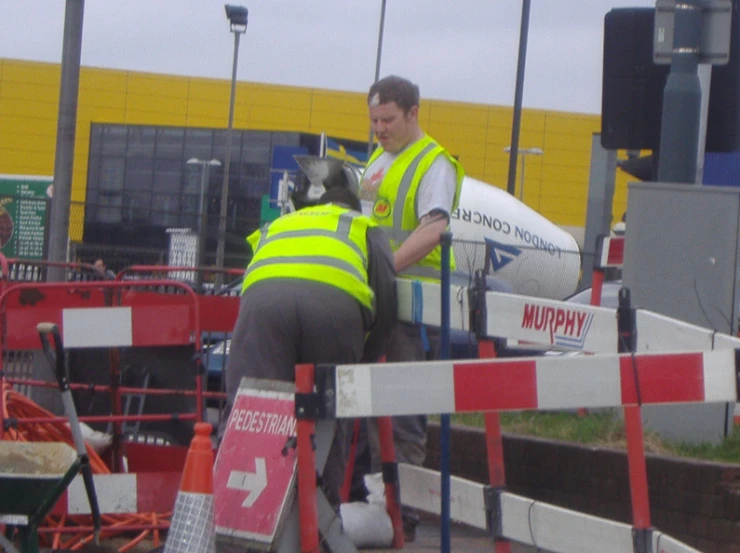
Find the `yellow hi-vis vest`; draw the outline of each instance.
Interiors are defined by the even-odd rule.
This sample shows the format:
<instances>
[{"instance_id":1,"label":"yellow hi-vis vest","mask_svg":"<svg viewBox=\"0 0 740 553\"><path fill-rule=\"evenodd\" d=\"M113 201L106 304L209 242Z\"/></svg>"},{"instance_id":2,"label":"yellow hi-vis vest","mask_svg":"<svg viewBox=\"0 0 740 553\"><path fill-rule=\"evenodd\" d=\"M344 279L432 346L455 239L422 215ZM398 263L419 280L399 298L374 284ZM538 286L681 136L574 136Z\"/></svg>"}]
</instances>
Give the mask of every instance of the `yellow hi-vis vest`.
<instances>
[{"instance_id":1,"label":"yellow hi-vis vest","mask_svg":"<svg viewBox=\"0 0 740 553\"><path fill-rule=\"evenodd\" d=\"M372 217L387 234L394 253L418 225L419 220L416 209L416 195L423 176L437 157L443 154L456 169L457 182L452 211L458 206L464 172L460 163L429 135L425 136L401 152L388 169L382 180L373 209ZM439 280L441 268L441 247L439 245L424 258L411 267L403 271L403 275L411 276L431 280ZM370 167L373 161L384 152L380 146L372 154L366 166ZM455 269L454 255L450 251L450 260L451 270Z\"/></svg>"},{"instance_id":2,"label":"yellow hi-vis vest","mask_svg":"<svg viewBox=\"0 0 740 553\"><path fill-rule=\"evenodd\" d=\"M375 312L374 293L368 283L368 256L366 234L368 228L377 226L371 219L346 208L330 204L305 208L283 216L251 234L247 239L255 253L246 271L242 291L259 281L275 278L288 279L304 279L328 284L348 293L371 311Z\"/></svg>"}]
</instances>

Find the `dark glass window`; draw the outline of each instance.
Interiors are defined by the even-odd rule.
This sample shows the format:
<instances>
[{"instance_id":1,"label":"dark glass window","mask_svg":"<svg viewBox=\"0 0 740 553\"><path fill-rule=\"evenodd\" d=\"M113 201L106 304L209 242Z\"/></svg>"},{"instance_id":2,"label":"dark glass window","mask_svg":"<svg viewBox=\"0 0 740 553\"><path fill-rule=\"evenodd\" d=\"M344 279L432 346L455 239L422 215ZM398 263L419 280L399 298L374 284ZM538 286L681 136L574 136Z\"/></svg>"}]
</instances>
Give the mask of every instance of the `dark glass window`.
<instances>
[{"instance_id":1,"label":"dark glass window","mask_svg":"<svg viewBox=\"0 0 740 553\"><path fill-rule=\"evenodd\" d=\"M123 157L102 157L100 161L99 186L97 187L101 190L112 191L121 191L123 188L125 163Z\"/></svg>"},{"instance_id":2,"label":"dark glass window","mask_svg":"<svg viewBox=\"0 0 740 553\"><path fill-rule=\"evenodd\" d=\"M96 190L99 188L100 174L100 167L101 159L99 155L97 156L91 156L89 160L88 170L87 185L87 193L92 190Z\"/></svg>"},{"instance_id":3,"label":"dark glass window","mask_svg":"<svg viewBox=\"0 0 740 553\"><path fill-rule=\"evenodd\" d=\"M301 145L301 133L281 132L271 133L272 146L279 145L297 146Z\"/></svg>"},{"instance_id":4,"label":"dark glass window","mask_svg":"<svg viewBox=\"0 0 740 553\"><path fill-rule=\"evenodd\" d=\"M176 227L178 223L180 207L180 197L176 194L168 194L154 193L152 196L152 224L159 225L166 227Z\"/></svg>"},{"instance_id":5,"label":"dark glass window","mask_svg":"<svg viewBox=\"0 0 740 553\"><path fill-rule=\"evenodd\" d=\"M208 129L185 129L185 138L184 159L187 160L191 158L208 159L212 157L213 131Z\"/></svg>"},{"instance_id":6,"label":"dark glass window","mask_svg":"<svg viewBox=\"0 0 740 553\"><path fill-rule=\"evenodd\" d=\"M201 165L188 165L187 163L184 169L183 190L182 188L184 194L192 194L196 195L200 193L200 187L202 175L201 174Z\"/></svg>"},{"instance_id":7,"label":"dark glass window","mask_svg":"<svg viewBox=\"0 0 740 553\"><path fill-rule=\"evenodd\" d=\"M202 164L188 165L187 161L192 158L225 162L227 130L209 129L99 124L91 124L87 191L85 215L85 241L121 244L161 246L168 242L166 228L198 229L202 188L204 193L203 205L208 214L209 247L214 247L220 212L224 167L207 167L205 173ZM270 168L274 147L279 145L294 146L302 145L315 152L319 137L301 133L233 130L232 137L227 218L227 253L242 253L243 237L260 225L262 196L269 193L271 175Z\"/></svg>"},{"instance_id":8,"label":"dark glass window","mask_svg":"<svg viewBox=\"0 0 740 553\"><path fill-rule=\"evenodd\" d=\"M104 126L102 133L102 138L103 140L101 152L103 154L109 154L121 156L125 154L127 138L127 127L120 125L111 125L109 126Z\"/></svg>"},{"instance_id":9,"label":"dark glass window","mask_svg":"<svg viewBox=\"0 0 740 553\"><path fill-rule=\"evenodd\" d=\"M151 127L146 127L132 126L128 128L128 141L126 153L127 157L142 157L153 158L154 154L155 136L155 129Z\"/></svg>"},{"instance_id":10,"label":"dark glass window","mask_svg":"<svg viewBox=\"0 0 740 553\"><path fill-rule=\"evenodd\" d=\"M155 158L160 159L165 158L183 160L185 129L181 128L157 128L156 133L156 141Z\"/></svg>"},{"instance_id":11,"label":"dark glass window","mask_svg":"<svg viewBox=\"0 0 740 553\"><path fill-rule=\"evenodd\" d=\"M147 192L133 192L127 191L123 193L122 214L122 221L128 223L142 223L149 224L150 220L151 194Z\"/></svg>"},{"instance_id":12,"label":"dark glass window","mask_svg":"<svg viewBox=\"0 0 740 553\"><path fill-rule=\"evenodd\" d=\"M186 228L196 229L198 225L198 211L200 203L200 197L196 195L183 195L180 199L180 204L181 208L180 213L180 222L179 226Z\"/></svg>"},{"instance_id":13,"label":"dark glass window","mask_svg":"<svg viewBox=\"0 0 740 553\"><path fill-rule=\"evenodd\" d=\"M91 124L90 135L90 158L97 157L101 154L103 139L103 126L96 124Z\"/></svg>"},{"instance_id":14,"label":"dark glass window","mask_svg":"<svg viewBox=\"0 0 740 553\"><path fill-rule=\"evenodd\" d=\"M241 154L241 159L243 162L266 163L269 167L271 148L271 138L270 133L258 133L245 131Z\"/></svg>"},{"instance_id":15,"label":"dark glass window","mask_svg":"<svg viewBox=\"0 0 740 553\"><path fill-rule=\"evenodd\" d=\"M227 137L228 133L226 130L217 130L213 132L213 156L223 162L225 160L226 154ZM232 132L231 155L230 165L237 161L238 163L242 142L242 138L243 132L237 131Z\"/></svg>"},{"instance_id":16,"label":"dark glass window","mask_svg":"<svg viewBox=\"0 0 740 553\"><path fill-rule=\"evenodd\" d=\"M166 159L158 158L154 160L153 189L156 192L179 194L182 186L184 163L182 159Z\"/></svg>"},{"instance_id":17,"label":"dark glass window","mask_svg":"<svg viewBox=\"0 0 740 553\"><path fill-rule=\"evenodd\" d=\"M127 190L151 190L153 186L153 173L154 161L152 157L127 157L125 167L124 188Z\"/></svg>"},{"instance_id":18,"label":"dark glass window","mask_svg":"<svg viewBox=\"0 0 740 553\"><path fill-rule=\"evenodd\" d=\"M98 204L96 216L94 219L103 223L120 223L121 219L122 191L116 191L100 190L98 198Z\"/></svg>"}]
</instances>

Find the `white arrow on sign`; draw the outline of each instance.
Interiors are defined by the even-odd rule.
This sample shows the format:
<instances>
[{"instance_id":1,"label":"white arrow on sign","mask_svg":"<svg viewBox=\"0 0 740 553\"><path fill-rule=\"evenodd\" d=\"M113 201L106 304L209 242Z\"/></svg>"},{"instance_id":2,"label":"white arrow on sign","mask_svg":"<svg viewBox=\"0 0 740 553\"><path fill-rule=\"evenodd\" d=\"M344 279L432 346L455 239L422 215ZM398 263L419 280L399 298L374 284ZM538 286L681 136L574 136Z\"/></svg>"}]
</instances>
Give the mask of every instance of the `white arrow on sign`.
<instances>
[{"instance_id":1,"label":"white arrow on sign","mask_svg":"<svg viewBox=\"0 0 740 553\"><path fill-rule=\"evenodd\" d=\"M227 483L227 488L241 490L250 492L242 504L243 507L251 507L267 486L267 475L265 458L255 458L256 471L254 473L238 471L232 471L229 476Z\"/></svg>"}]
</instances>

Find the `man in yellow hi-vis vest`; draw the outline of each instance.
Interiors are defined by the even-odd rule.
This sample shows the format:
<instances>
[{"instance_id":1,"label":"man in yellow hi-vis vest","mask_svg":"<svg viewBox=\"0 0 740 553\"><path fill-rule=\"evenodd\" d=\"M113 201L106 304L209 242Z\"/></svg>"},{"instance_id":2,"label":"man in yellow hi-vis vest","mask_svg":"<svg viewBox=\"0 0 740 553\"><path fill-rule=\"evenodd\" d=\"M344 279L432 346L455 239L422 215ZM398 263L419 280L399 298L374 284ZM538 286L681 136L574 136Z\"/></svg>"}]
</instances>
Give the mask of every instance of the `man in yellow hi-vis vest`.
<instances>
[{"instance_id":1,"label":"man in yellow hi-vis vest","mask_svg":"<svg viewBox=\"0 0 740 553\"><path fill-rule=\"evenodd\" d=\"M461 165L438 143L421 129L418 122L420 103L419 87L407 80L396 76L390 76L373 83L367 97L370 122L380 145L370 157L362 180L360 193L364 212L388 233L394 253L394 266L400 276L430 280L439 280L441 261L440 234L448 228L451 214L458 205L464 173ZM411 325L399 324L386 352L387 361L418 361L435 357L438 344L438 333ZM393 417L394 439L398 461L420 466L424 463L426 448L426 416ZM407 509L403 512L405 536L410 542L414 539L418 516L413 510Z\"/></svg>"},{"instance_id":2,"label":"man in yellow hi-vis vest","mask_svg":"<svg viewBox=\"0 0 740 553\"><path fill-rule=\"evenodd\" d=\"M396 320L395 274L388 239L372 220L362 215L358 198L348 188L336 187L326 191L317 205L284 215L251 235L248 239L254 254L245 274L240 309L232 337L226 368L225 385L229 412L242 377L249 377L294 381L296 364L313 363L345 364L377 361L383 352ZM344 472L344 425L339 423L323 474L323 488L331 504L338 509L340 488Z\"/></svg>"}]
</instances>

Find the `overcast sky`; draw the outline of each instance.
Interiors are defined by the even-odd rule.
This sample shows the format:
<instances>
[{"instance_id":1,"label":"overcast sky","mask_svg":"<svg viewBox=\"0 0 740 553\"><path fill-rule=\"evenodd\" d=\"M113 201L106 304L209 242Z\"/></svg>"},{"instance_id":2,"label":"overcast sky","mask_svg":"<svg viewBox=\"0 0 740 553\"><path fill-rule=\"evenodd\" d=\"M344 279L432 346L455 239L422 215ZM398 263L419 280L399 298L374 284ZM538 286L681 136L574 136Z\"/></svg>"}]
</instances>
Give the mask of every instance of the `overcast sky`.
<instances>
[{"instance_id":1,"label":"overcast sky","mask_svg":"<svg viewBox=\"0 0 740 553\"><path fill-rule=\"evenodd\" d=\"M513 104L522 2L514 0L387 0L380 77L393 73L407 77L420 85L422 97L509 106ZM240 43L238 80L365 92L374 77L382 0L232 0L249 8L249 26ZM81 64L88 66L231 79L233 43L222 2L211 0L86 0ZM523 102L525 107L600 114L603 28L604 15L614 7L654 7L655 0L532 0ZM0 57L55 62L61 61L65 0L0 0Z\"/></svg>"}]
</instances>

